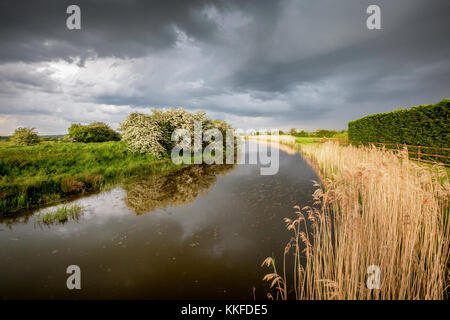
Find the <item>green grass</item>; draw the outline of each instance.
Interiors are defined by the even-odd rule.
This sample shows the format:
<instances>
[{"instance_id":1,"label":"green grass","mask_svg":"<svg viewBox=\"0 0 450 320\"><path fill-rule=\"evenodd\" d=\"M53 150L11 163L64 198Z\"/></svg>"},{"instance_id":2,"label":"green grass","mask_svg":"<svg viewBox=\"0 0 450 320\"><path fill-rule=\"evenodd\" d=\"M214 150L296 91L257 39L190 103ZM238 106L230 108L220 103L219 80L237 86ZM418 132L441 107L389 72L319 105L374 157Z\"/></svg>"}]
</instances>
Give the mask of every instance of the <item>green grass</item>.
<instances>
[{"instance_id":1,"label":"green grass","mask_svg":"<svg viewBox=\"0 0 450 320\"><path fill-rule=\"evenodd\" d=\"M322 143L326 141L336 141L342 143L346 143L347 141L345 135L343 135L341 136L343 137L339 136L333 138L313 137L296 137L296 143L299 145L305 144Z\"/></svg>"},{"instance_id":2,"label":"green grass","mask_svg":"<svg viewBox=\"0 0 450 320\"><path fill-rule=\"evenodd\" d=\"M64 223L70 220L78 220L79 216L81 212L81 207L75 204L69 207L65 205L61 207L59 207L56 211L48 212L44 214L40 214L36 219L38 223L48 224L47 225L55 223Z\"/></svg>"},{"instance_id":3,"label":"green grass","mask_svg":"<svg viewBox=\"0 0 450 320\"><path fill-rule=\"evenodd\" d=\"M159 160L149 155L130 153L123 142L83 143L46 142L33 146L14 146L7 142L0 142L0 216L10 216L21 210L59 202L72 196L95 191L118 182L123 178L152 172L165 170L175 166L169 159Z\"/></svg>"},{"instance_id":4,"label":"green grass","mask_svg":"<svg viewBox=\"0 0 450 320\"><path fill-rule=\"evenodd\" d=\"M296 137L296 143L299 144L304 144L317 143L319 139L320 138L310 137Z\"/></svg>"}]
</instances>

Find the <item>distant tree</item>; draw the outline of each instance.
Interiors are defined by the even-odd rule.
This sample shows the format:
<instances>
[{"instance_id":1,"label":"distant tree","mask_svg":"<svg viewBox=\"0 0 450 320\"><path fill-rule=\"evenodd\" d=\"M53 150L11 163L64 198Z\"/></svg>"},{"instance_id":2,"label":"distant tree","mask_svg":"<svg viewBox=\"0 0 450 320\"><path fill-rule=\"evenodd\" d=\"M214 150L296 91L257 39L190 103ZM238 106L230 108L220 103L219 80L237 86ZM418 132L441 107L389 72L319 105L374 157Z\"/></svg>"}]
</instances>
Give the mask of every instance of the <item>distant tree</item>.
<instances>
[{"instance_id":1,"label":"distant tree","mask_svg":"<svg viewBox=\"0 0 450 320\"><path fill-rule=\"evenodd\" d=\"M313 134L317 137L320 137L331 138L335 136L338 132L334 130L331 130L319 129Z\"/></svg>"},{"instance_id":2,"label":"distant tree","mask_svg":"<svg viewBox=\"0 0 450 320\"><path fill-rule=\"evenodd\" d=\"M302 131L297 131L294 136L299 137L309 137L310 135L311 134L307 132L304 130L300 130Z\"/></svg>"},{"instance_id":3,"label":"distant tree","mask_svg":"<svg viewBox=\"0 0 450 320\"><path fill-rule=\"evenodd\" d=\"M11 139L12 140L14 144L23 146L34 145L39 143L39 138L35 128L18 127L15 131Z\"/></svg>"},{"instance_id":4,"label":"distant tree","mask_svg":"<svg viewBox=\"0 0 450 320\"><path fill-rule=\"evenodd\" d=\"M69 140L86 143L93 142L120 141L120 135L104 123L100 122L95 122L88 125L76 124L72 124L68 131L69 131L68 136Z\"/></svg>"},{"instance_id":5,"label":"distant tree","mask_svg":"<svg viewBox=\"0 0 450 320\"><path fill-rule=\"evenodd\" d=\"M296 133L296 129L295 128L291 128L289 132L289 134L294 136Z\"/></svg>"},{"instance_id":6,"label":"distant tree","mask_svg":"<svg viewBox=\"0 0 450 320\"><path fill-rule=\"evenodd\" d=\"M339 139L343 141L349 140L348 139L348 132L345 130L343 130L339 132L332 137L338 139Z\"/></svg>"}]
</instances>

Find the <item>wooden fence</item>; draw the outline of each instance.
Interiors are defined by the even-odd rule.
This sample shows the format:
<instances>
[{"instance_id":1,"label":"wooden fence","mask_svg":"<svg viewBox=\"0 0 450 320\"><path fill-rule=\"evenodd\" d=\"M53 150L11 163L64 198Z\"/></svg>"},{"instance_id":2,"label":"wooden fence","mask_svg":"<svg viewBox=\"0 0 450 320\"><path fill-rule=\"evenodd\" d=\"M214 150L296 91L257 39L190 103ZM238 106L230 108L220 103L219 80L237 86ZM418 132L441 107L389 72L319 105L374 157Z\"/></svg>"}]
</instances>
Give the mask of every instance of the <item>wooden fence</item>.
<instances>
[{"instance_id":1,"label":"wooden fence","mask_svg":"<svg viewBox=\"0 0 450 320\"><path fill-rule=\"evenodd\" d=\"M439 164L445 166L450 166L450 148L445 148L422 146L415 146L411 145L390 143L374 142L367 142L366 144L378 146L381 146L387 149L396 149L407 148L410 160L434 164Z\"/></svg>"}]
</instances>

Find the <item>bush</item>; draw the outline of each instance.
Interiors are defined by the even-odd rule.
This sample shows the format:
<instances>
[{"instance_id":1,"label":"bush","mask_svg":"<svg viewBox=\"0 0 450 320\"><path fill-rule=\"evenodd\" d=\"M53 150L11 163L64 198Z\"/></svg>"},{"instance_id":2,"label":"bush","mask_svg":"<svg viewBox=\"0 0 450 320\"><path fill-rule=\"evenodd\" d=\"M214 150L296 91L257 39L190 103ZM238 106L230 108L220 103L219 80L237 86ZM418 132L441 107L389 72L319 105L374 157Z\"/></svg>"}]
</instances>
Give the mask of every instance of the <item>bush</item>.
<instances>
[{"instance_id":1,"label":"bush","mask_svg":"<svg viewBox=\"0 0 450 320\"><path fill-rule=\"evenodd\" d=\"M309 137L310 135L311 134L303 130L299 131L295 131L295 129L291 129L290 133L292 136L299 137Z\"/></svg>"},{"instance_id":2,"label":"bush","mask_svg":"<svg viewBox=\"0 0 450 320\"><path fill-rule=\"evenodd\" d=\"M331 130L319 129L317 131L313 132L308 132L304 130L298 131L291 129L290 133L292 136L299 137L310 137L331 138L343 138L347 136L347 131L343 130L339 132L335 130Z\"/></svg>"},{"instance_id":3,"label":"bush","mask_svg":"<svg viewBox=\"0 0 450 320\"><path fill-rule=\"evenodd\" d=\"M433 105L424 105L413 107L410 109L403 109L385 113L371 115L360 119L349 122L349 131L348 129L349 140L363 143L374 142L379 142L401 144L436 147L449 147L450 136L449 131L449 115L450 99L445 99L438 103Z\"/></svg>"},{"instance_id":4,"label":"bush","mask_svg":"<svg viewBox=\"0 0 450 320\"><path fill-rule=\"evenodd\" d=\"M166 111L153 110L151 114L133 113L129 115L125 121L121 123L119 129L122 133L122 138L128 145L129 150L133 152L147 153L151 155L159 158L165 155L175 146L176 142L172 141L171 138L173 131L177 129L186 129L193 139L194 133L194 124L196 120L201 122L203 131L213 128L217 128L222 133L224 140L226 130L231 128L226 122L217 120L213 121L207 117L205 113L200 111L195 113L191 113L181 108L175 109L172 108Z\"/></svg>"},{"instance_id":5,"label":"bush","mask_svg":"<svg viewBox=\"0 0 450 320\"><path fill-rule=\"evenodd\" d=\"M68 138L70 141L87 143L94 142L120 141L120 136L117 132L113 130L107 125L101 122L95 122L88 125L72 124L69 129Z\"/></svg>"},{"instance_id":6,"label":"bush","mask_svg":"<svg viewBox=\"0 0 450 320\"><path fill-rule=\"evenodd\" d=\"M348 139L348 134L346 130L343 130L333 136L333 138L338 139L343 141L347 141Z\"/></svg>"},{"instance_id":7,"label":"bush","mask_svg":"<svg viewBox=\"0 0 450 320\"><path fill-rule=\"evenodd\" d=\"M160 157L165 151L163 144L166 142L163 131L154 118L150 115L139 113L131 113L124 122L121 123L119 129L122 133L122 138L127 144L130 151L150 154L156 157Z\"/></svg>"},{"instance_id":8,"label":"bush","mask_svg":"<svg viewBox=\"0 0 450 320\"><path fill-rule=\"evenodd\" d=\"M39 143L39 138L35 128L32 128L20 127L15 130L14 134L11 139L15 145L25 146L34 145Z\"/></svg>"},{"instance_id":9,"label":"bush","mask_svg":"<svg viewBox=\"0 0 450 320\"><path fill-rule=\"evenodd\" d=\"M213 120L212 123L212 127L218 129L222 134L224 140L225 142L227 130L233 130L233 132L234 132L233 128L227 122L220 120ZM282 134L282 131L280 131L279 134Z\"/></svg>"},{"instance_id":10,"label":"bush","mask_svg":"<svg viewBox=\"0 0 450 320\"><path fill-rule=\"evenodd\" d=\"M333 138L334 136L338 134L338 132L334 130L330 130L320 129L314 133L315 138L316 137Z\"/></svg>"}]
</instances>

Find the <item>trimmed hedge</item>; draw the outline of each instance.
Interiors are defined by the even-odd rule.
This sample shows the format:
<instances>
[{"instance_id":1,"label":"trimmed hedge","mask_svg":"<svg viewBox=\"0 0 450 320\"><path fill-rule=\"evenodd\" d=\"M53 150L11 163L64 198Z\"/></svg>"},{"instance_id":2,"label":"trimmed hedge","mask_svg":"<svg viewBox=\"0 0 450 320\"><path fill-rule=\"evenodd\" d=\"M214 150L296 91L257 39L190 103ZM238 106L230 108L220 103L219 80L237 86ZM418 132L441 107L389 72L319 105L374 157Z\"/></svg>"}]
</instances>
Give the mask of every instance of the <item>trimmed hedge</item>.
<instances>
[{"instance_id":1,"label":"trimmed hedge","mask_svg":"<svg viewBox=\"0 0 450 320\"><path fill-rule=\"evenodd\" d=\"M366 143L371 142L375 142L392 143L443 148L448 148L450 143L449 119L450 99L445 99L436 104L416 106L409 109L401 109L390 112L371 115L349 122L348 127L348 133L350 141Z\"/></svg>"}]
</instances>

